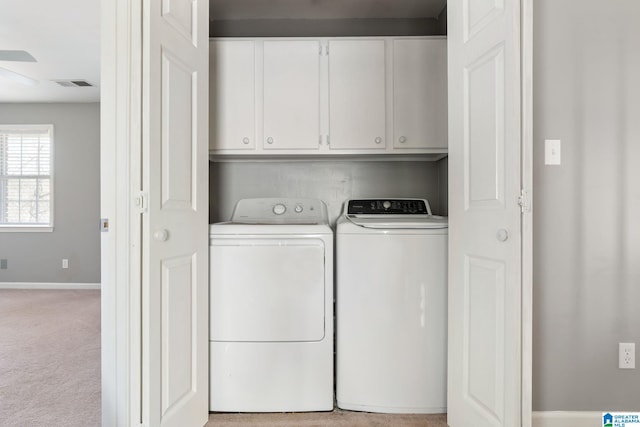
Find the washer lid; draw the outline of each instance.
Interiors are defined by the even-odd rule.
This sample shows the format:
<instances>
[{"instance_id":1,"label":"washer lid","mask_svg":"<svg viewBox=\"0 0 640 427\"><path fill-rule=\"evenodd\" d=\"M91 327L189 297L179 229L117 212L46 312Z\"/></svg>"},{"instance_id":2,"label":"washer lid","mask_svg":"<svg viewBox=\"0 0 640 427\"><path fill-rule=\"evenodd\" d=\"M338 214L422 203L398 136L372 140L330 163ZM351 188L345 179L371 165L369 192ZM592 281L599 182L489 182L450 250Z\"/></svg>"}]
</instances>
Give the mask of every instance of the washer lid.
<instances>
[{"instance_id":1,"label":"washer lid","mask_svg":"<svg viewBox=\"0 0 640 427\"><path fill-rule=\"evenodd\" d=\"M448 227L448 221L446 217L432 215L428 201L424 199L391 198L389 199L356 199L346 201L344 207L344 216L345 220L359 227L381 229L439 229Z\"/></svg>"},{"instance_id":2,"label":"washer lid","mask_svg":"<svg viewBox=\"0 0 640 427\"><path fill-rule=\"evenodd\" d=\"M394 215L401 216L423 216L432 214L428 201L424 199L393 198L387 199L358 199L346 200L343 212L349 215L361 215L384 216Z\"/></svg>"},{"instance_id":3,"label":"washer lid","mask_svg":"<svg viewBox=\"0 0 640 427\"><path fill-rule=\"evenodd\" d=\"M448 227L448 217L432 215L344 215L350 222L360 227L378 229L439 229Z\"/></svg>"}]
</instances>

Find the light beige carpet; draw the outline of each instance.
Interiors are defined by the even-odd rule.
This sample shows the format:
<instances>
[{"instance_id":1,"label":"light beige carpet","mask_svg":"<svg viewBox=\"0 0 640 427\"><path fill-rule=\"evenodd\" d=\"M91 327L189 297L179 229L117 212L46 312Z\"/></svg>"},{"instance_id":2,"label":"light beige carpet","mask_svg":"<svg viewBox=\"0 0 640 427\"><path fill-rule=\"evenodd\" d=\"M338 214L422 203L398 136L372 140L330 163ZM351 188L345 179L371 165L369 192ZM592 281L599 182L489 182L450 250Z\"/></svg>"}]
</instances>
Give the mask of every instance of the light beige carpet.
<instances>
[{"instance_id":1,"label":"light beige carpet","mask_svg":"<svg viewBox=\"0 0 640 427\"><path fill-rule=\"evenodd\" d=\"M216 413L210 414L206 427L332 427L447 427L446 414L426 415L373 414L369 413L336 410L332 412L298 413L261 414L234 414Z\"/></svg>"},{"instance_id":2,"label":"light beige carpet","mask_svg":"<svg viewBox=\"0 0 640 427\"><path fill-rule=\"evenodd\" d=\"M101 418L100 353L100 290L13 290L1 289L0 294L0 427L24 426L71 427L99 426Z\"/></svg>"}]
</instances>

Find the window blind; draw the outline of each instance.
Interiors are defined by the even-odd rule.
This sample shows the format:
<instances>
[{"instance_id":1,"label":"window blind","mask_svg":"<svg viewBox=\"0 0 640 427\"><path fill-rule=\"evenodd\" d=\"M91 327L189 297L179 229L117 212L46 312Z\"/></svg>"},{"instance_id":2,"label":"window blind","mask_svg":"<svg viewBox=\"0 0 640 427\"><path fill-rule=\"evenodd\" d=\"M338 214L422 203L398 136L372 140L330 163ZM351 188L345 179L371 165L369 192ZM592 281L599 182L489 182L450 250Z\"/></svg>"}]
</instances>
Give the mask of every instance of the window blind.
<instances>
[{"instance_id":1,"label":"window blind","mask_svg":"<svg viewBox=\"0 0 640 427\"><path fill-rule=\"evenodd\" d=\"M51 225L52 193L51 183L52 155L51 126L31 126L27 128L1 126L0 131L0 226Z\"/></svg>"}]
</instances>

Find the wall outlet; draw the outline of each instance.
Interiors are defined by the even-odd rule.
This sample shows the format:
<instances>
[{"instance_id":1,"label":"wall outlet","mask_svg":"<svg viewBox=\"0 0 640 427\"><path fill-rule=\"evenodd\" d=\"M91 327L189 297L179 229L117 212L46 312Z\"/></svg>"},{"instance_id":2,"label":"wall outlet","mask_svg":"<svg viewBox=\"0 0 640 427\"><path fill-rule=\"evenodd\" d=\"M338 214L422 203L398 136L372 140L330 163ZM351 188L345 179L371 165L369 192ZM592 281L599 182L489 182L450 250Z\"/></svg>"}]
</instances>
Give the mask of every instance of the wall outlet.
<instances>
[{"instance_id":1,"label":"wall outlet","mask_svg":"<svg viewBox=\"0 0 640 427\"><path fill-rule=\"evenodd\" d=\"M619 343L619 369L635 369L635 343Z\"/></svg>"},{"instance_id":2,"label":"wall outlet","mask_svg":"<svg viewBox=\"0 0 640 427\"><path fill-rule=\"evenodd\" d=\"M69 268L69 264L68 259L62 259L62 267L63 269L67 269Z\"/></svg>"}]
</instances>

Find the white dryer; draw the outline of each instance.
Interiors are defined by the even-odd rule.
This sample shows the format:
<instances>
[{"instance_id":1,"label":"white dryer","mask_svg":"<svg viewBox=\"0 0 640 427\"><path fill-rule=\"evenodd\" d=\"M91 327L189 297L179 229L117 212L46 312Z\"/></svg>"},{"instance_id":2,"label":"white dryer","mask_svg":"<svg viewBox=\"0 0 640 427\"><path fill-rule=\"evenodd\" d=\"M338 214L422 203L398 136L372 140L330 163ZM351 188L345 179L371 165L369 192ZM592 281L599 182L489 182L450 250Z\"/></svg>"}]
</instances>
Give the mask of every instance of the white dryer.
<instances>
[{"instance_id":1,"label":"white dryer","mask_svg":"<svg viewBox=\"0 0 640 427\"><path fill-rule=\"evenodd\" d=\"M210 411L253 412L328 411L333 409L333 232L328 223L326 207L320 200L310 199L245 199L238 202L230 222L210 225Z\"/></svg>"},{"instance_id":2,"label":"white dryer","mask_svg":"<svg viewBox=\"0 0 640 427\"><path fill-rule=\"evenodd\" d=\"M397 413L446 413L447 333L447 250L448 233L447 218L432 215L428 202L422 199L347 200L336 230L336 370L336 394L338 408L374 412Z\"/></svg>"}]
</instances>

